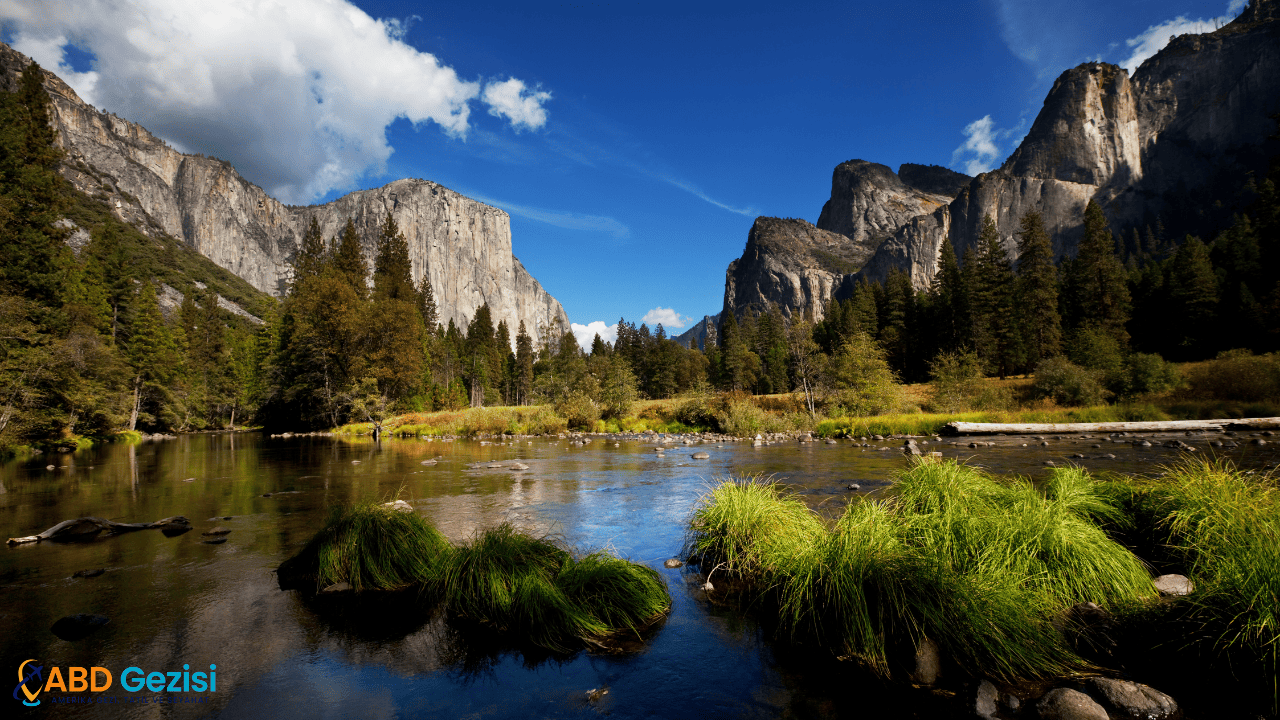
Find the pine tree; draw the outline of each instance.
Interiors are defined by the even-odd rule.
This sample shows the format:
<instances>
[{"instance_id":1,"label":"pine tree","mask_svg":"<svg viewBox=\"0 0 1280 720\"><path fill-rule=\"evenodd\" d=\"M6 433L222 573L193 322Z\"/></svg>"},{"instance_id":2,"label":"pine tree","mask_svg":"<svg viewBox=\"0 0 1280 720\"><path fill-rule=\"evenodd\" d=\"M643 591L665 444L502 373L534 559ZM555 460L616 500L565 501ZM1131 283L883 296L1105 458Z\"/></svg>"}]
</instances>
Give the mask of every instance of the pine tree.
<instances>
[{"instance_id":1,"label":"pine tree","mask_svg":"<svg viewBox=\"0 0 1280 720\"><path fill-rule=\"evenodd\" d=\"M1014 364L1013 281L1012 266L1004 249L994 220L988 215L984 220L977 251L973 256L972 267L967 266L969 295L973 322L973 334L975 349L988 367L1002 378L1011 372Z\"/></svg>"},{"instance_id":2,"label":"pine tree","mask_svg":"<svg viewBox=\"0 0 1280 720\"><path fill-rule=\"evenodd\" d=\"M49 99L42 85L44 73L35 62L21 72L17 94L0 93L0 247L0 290L29 298L46 310L61 307L62 270L70 252L63 243L66 233L53 225L65 214L66 202L62 190L64 182L56 170L63 153L55 144L56 134L49 121Z\"/></svg>"},{"instance_id":3,"label":"pine tree","mask_svg":"<svg viewBox=\"0 0 1280 720\"><path fill-rule=\"evenodd\" d=\"M314 215L310 220L308 227L304 234L294 257L292 265L292 275L290 287L296 287L299 283L319 277L323 270L327 259L327 251L321 229Z\"/></svg>"},{"instance_id":4,"label":"pine tree","mask_svg":"<svg viewBox=\"0 0 1280 720\"><path fill-rule=\"evenodd\" d=\"M341 235L335 242L331 266L338 277L353 289L358 299L362 301L367 300L369 295L367 282L368 268L363 256L362 245L352 220L348 218Z\"/></svg>"},{"instance_id":5,"label":"pine tree","mask_svg":"<svg viewBox=\"0 0 1280 720\"><path fill-rule=\"evenodd\" d=\"M1129 338L1126 328L1131 308L1131 299L1127 284L1127 275L1115 252L1113 237L1101 208L1091 200L1085 210L1084 234L1075 259L1067 265L1064 274L1063 298L1066 302L1062 310L1064 326L1074 330L1095 326L1112 336L1122 347L1127 346Z\"/></svg>"},{"instance_id":6,"label":"pine tree","mask_svg":"<svg viewBox=\"0 0 1280 720\"><path fill-rule=\"evenodd\" d=\"M939 267L930 287L936 336L934 352L955 352L972 344L972 319L970 314L969 301L963 277L950 238L945 238L939 252Z\"/></svg>"},{"instance_id":7,"label":"pine tree","mask_svg":"<svg viewBox=\"0 0 1280 720\"><path fill-rule=\"evenodd\" d=\"M1196 237L1188 236L1171 259L1169 274L1169 295L1172 305L1166 310L1180 319L1173 327L1177 334L1176 344L1183 350L1184 357L1191 358L1203 357L1213 344L1216 326L1218 298L1218 285L1207 247Z\"/></svg>"},{"instance_id":8,"label":"pine tree","mask_svg":"<svg viewBox=\"0 0 1280 720\"><path fill-rule=\"evenodd\" d=\"M516 404L528 405L532 391L534 376L534 358L532 338L528 334L523 320L521 320L518 329L516 341Z\"/></svg>"},{"instance_id":9,"label":"pine tree","mask_svg":"<svg viewBox=\"0 0 1280 720\"><path fill-rule=\"evenodd\" d=\"M406 239L390 213L388 212L380 230L374 267L374 295L378 297L417 303L418 298L412 281L412 264L409 257L409 251Z\"/></svg>"},{"instance_id":10,"label":"pine tree","mask_svg":"<svg viewBox=\"0 0 1280 720\"><path fill-rule=\"evenodd\" d=\"M468 326L465 343L464 370L469 383L470 401L471 407L482 407L485 403L486 392L491 388L491 383L496 379L491 375L490 358L494 342L494 328L489 306L486 302L479 308Z\"/></svg>"},{"instance_id":11,"label":"pine tree","mask_svg":"<svg viewBox=\"0 0 1280 720\"><path fill-rule=\"evenodd\" d=\"M1035 368L1041 361L1061 354L1061 321L1058 311L1058 282L1050 238L1044 228L1040 212L1032 211L1023 216L1018 235L1018 270L1015 282L1015 304L1018 320L1018 329L1024 364L1027 369Z\"/></svg>"},{"instance_id":12,"label":"pine tree","mask_svg":"<svg viewBox=\"0 0 1280 720\"><path fill-rule=\"evenodd\" d=\"M160 310L154 286L151 282L144 282L140 289L128 331L127 357L134 369L132 388L133 392L128 429L136 430L140 412L149 395L163 393L162 387L172 381L179 372L182 364L176 344ZM156 383L161 387L148 387L147 383Z\"/></svg>"},{"instance_id":13,"label":"pine tree","mask_svg":"<svg viewBox=\"0 0 1280 720\"><path fill-rule=\"evenodd\" d=\"M434 332L439 324L438 311L432 286L425 268L418 287L417 296L418 307L424 323L429 332Z\"/></svg>"}]
</instances>

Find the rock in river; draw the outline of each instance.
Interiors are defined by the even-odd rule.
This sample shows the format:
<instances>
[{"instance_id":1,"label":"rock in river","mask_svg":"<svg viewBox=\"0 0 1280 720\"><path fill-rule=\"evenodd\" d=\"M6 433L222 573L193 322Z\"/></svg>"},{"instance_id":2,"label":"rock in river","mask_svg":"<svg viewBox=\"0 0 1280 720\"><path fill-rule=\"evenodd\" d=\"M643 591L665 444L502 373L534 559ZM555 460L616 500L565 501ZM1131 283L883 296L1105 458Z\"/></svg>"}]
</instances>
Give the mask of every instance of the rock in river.
<instances>
[{"instance_id":1,"label":"rock in river","mask_svg":"<svg viewBox=\"0 0 1280 720\"><path fill-rule=\"evenodd\" d=\"M1066 688L1056 688L1046 693L1035 705L1041 720L1109 720L1109 716L1105 709L1086 694L1078 691Z\"/></svg>"},{"instance_id":2,"label":"rock in river","mask_svg":"<svg viewBox=\"0 0 1280 720\"><path fill-rule=\"evenodd\" d=\"M55 622L50 629L53 634L64 641L75 641L86 637L109 623L109 618L100 615L86 614L78 614L64 617Z\"/></svg>"},{"instance_id":3,"label":"rock in river","mask_svg":"<svg viewBox=\"0 0 1280 720\"><path fill-rule=\"evenodd\" d=\"M699 452L692 455L692 459L709 459L709 454L705 452Z\"/></svg>"},{"instance_id":4,"label":"rock in river","mask_svg":"<svg viewBox=\"0 0 1280 720\"><path fill-rule=\"evenodd\" d=\"M1173 698L1150 687L1136 682L1098 677L1088 680L1089 688L1094 696L1100 699L1112 719L1127 718L1149 720L1167 720L1180 716L1180 710Z\"/></svg>"}]
</instances>

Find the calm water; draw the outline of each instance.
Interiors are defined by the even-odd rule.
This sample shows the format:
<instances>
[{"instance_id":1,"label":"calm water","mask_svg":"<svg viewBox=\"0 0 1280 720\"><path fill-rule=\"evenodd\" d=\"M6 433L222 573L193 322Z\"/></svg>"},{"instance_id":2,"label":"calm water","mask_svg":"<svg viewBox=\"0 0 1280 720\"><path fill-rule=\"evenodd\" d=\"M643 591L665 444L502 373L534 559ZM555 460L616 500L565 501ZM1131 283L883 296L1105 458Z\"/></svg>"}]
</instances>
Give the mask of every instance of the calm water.
<instances>
[{"instance_id":1,"label":"calm water","mask_svg":"<svg viewBox=\"0 0 1280 720\"><path fill-rule=\"evenodd\" d=\"M204 717L247 718L411 717L486 718L511 717L937 717L922 699L775 645L748 616L707 603L699 577L687 569L663 570L662 561L678 554L689 513L714 477L742 473L776 474L824 511L837 512L853 495L844 488L852 482L873 493L903 464L898 442L872 443L872 448L812 443L669 446L665 457L655 457L653 441L595 441L582 448L548 439L501 444L407 440L372 442L318 438L269 439L255 434L223 434L49 455L0 465L0 531L5 537L35 534L63 520L87 514L131 523L185 515L196 529L172 539L150 530L74 544L43 543L0 549L0 668L14 684L15 667L30 657L43 667L104 666L115 676L110 691L44 694L39 707L27 708L5 696L6 717L16 708L28 717ZM272 570L309 540L333 504L372 498L390 499L399 493L455 542L505 520L539 533L555 533L582 550L604 547L660 570L675 602L668 619L639 653L550 657L491 645L408 607L318 607L278 589ZM1001 472L1039 474L1046 458L1089 457L1075 460L1093 469L1149 473L1175 456L1165 448L1137 449L1105 439L1056 439L1048 449L1022 438L994 438L1001 448L928 446ZM216 693L126 692L119 673L129 666L159 672L180 671L186 663L193 673L217 665ZM48 630L59 617L80 613L106 615L110 624L83 640L65 643ZM1268 467L1278 459L1272 446L1250 447L1244 435L1232 456L1247 467ZM515 459L530 465L527 471L468 469L473 462ZM201 532L218 525L231 530L224 545L203 544ZM67 695L116 703L54 704ZM73 572L105 567L100 577L72 579ZM155 701L171 698L205 699L203 703ZM589 701L586 693L604 688L609 692ZM711 460L690 459L701 449Z\"/></svg>"}]
</instances>

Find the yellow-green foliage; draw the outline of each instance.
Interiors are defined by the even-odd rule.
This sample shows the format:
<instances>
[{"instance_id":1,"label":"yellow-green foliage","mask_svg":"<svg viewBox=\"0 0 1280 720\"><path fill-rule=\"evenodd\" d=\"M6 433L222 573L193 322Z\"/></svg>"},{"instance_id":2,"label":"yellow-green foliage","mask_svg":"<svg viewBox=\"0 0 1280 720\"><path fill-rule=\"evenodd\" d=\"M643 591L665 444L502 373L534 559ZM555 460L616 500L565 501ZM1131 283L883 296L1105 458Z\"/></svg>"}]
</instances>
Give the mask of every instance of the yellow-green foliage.
<instances>
[{"instance_id":1,"label":"yellow-green foliage","mask_svg":"<svg viewBox=\"0 0 1280 720\"><path fill-rule=\"evenodd\" d=\"M888 668L888 644L895 636L932 637L951 657L976 671L1008 679L1053 675L1084 667L1052 622L1074 603L1092 601L1111 608L1155 596L1148 572L1133 554L1108 538L1095 520L1115 516L1115 509L1081 470L1056 470L1042 491L1024 481L1003 482L956 462L916 462L896 480L888 500L854 502L829 529L804 504L777 485L752 478L722 482L703 499L691 520L689 548L711 575L720 566L750 581L762 598L777 605L781 627L794 635L810 636L883 672Z\"/></svg>"},{"instance_id":2,"label":"yellow-green foliage","mask_svg":"<svg viewBox=\"0 0 1280 720\"><path fill-rule=\"evenodd\" d=\"M550 406L472 408L456 411L444 411L429 413L413 413L390 418L384 424L384 430L390 434L404 437L425 436L470 436L511 434L534 435L563 433L567 428L567 422ZM340 434L358 435L372 433L372 423L356 423L343 426L335 431Z\"/></svg>"},{"instance_id":3,"label":"yellow-green foliage","mask_svg":"<svg viewBox=\"0 0 1280 720\"><path fill-rule=\"evenodd\" d=\"M116 433L113 439L115 442L119 442L127 444L137 444L142 442L143 433L131 430L121 430Z\"/></svg>"}]
</instances>

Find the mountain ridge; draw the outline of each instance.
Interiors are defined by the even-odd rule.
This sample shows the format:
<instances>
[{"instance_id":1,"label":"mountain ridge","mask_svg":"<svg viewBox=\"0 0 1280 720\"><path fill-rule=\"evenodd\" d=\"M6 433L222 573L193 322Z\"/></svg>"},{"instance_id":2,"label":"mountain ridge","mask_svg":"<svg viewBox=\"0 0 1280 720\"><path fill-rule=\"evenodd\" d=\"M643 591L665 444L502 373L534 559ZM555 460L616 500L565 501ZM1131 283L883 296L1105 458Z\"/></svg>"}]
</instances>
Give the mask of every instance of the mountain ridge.
<instances>
[{"instance_id":1,"label":"mountain ridge","mask_svg":"<svg viewBox=\"0 0 1280 720\"><path fill-rule=\"evenodd\" d=\"M307 225L315 218L326 238L336 237L349 217L355 222L370 268L375 254L376 231L389 211L408 240L415 284L425 273L431 280L442 322L464 327L480 306L488 302L495 323L505 319L513 332L522 320L534 338L569 329L569 319L561 304L527 271L512 252L509 215L425 179L400 179L378 188L359 190L318 206L286 206L237 173L229 161L179 152L138 124L88 106L58 75L45 69L45 86L50 96L59 143L67 152L61 172L77 189L109 200L116 215L149 235L166 232L269 295L281 296L286 289L291 261ZM11 89L30 59L0 42L0 79Z\"/></svg>"}]
</instances>

